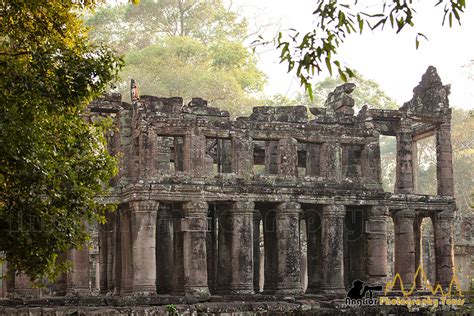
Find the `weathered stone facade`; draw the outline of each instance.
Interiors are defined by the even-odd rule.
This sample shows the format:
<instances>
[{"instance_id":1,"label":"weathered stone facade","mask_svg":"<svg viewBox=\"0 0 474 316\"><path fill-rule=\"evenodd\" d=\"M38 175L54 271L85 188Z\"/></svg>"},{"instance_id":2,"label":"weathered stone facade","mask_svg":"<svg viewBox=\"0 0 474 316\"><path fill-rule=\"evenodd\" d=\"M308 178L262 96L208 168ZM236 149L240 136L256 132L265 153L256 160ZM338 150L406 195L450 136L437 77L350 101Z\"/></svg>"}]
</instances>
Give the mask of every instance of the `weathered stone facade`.
<instances>
[{"instance_id":1,"label":"weathered stone facade","mask_svg":"<svg viewBox=\"0 0 474 316\"><path fill-rule=\"evenodd\" d=\"M354 116L353 84L345 84L330 94L324 108L310 108L313 117L308 117L307 107L256 107L250 116L231 120L228 112L209 107L206 101L197 98L186 104L179 98L161 98L150 96L139 96L136 83L132 81L131 104L121 102L121 95L110 95L89 105L91 119L97 116L111 116L117 129L109 136L109 150L120 159L120 173L113 181L113 193L104 201L119 204L117 212L108 215L108 223L99 228L99 260L100 292L105 295L144 296L167 294L202 296L230 294L253 295L260 291L259 276L264 275L263 294L302 295L300 223L305 220L307 247L307 293L343 296L352 280L359 279L374 283L385 282L388 276L387 251L387 223L393 219L395 236L395 273L399 273L406 284L412 283L416 267L421 262L419 223L421 218L428 217L433 221L435 246L435 281L445 287L450 284L453 273L453 221L455 209L450 132L449 86L443 86L434 67L430 67L415 90L413 98L398 110L371 109L366 106ZM414 153L416 140L436 134L438 196L414 194ZM396 136L397 144L396 186L393 193L384 192L381 184L380 135ZM88 257L85 249L71 251L69 256L74 262L74 269L65 282L64 292L77 293L88 290ZM15 277L10 292L23 290L23 278ZM263 234L264 254L260 253L259 238Z\"/></svg>"}]
</instances>

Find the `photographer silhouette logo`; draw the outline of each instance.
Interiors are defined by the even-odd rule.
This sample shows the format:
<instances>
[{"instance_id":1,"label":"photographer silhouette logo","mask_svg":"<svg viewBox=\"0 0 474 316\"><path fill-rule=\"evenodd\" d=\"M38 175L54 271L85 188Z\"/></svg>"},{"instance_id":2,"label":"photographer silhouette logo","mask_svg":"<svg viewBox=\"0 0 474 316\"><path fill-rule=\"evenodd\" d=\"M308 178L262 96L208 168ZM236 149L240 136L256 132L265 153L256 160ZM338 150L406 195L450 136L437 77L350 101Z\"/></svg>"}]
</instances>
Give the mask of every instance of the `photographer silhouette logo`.
<instances>
[{"instance_id":1,"label":"photographer silhouette logo","mask_svg":"<svg viewBox=\"0 0 474 316\"><path fill-rule=\"evenodd\" d=\"M370 305L368 306L378 305L378 299L373 297L373 292L384 290L381 285L373 286L365 285L364 281L358 280L352 281L352 286L349 290L346 296L345 304L349 306L355 306Z\"/></svg>"}]
</instances>

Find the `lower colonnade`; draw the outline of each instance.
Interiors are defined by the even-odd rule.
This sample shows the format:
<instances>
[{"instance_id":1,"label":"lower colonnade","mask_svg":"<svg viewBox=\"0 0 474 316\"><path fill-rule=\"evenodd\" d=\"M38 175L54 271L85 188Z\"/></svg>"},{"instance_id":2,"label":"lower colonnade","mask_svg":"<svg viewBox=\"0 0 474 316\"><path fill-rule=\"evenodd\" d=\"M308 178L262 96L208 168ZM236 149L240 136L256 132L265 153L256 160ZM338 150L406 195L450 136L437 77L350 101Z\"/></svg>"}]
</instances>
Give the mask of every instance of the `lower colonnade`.
<instances>
[{"instance_id":1,"label":"lower colonnade","mask_svg":"<svg viewBox=\"0 0 474 316\"><path fill-rule=\"evenodd\" d=\"M336 202L329 204L302 204L295 202L263 202L241 201L208 203L202 200L179 203L170 203L153 200L139 200L121 204L116 212L109 214L107 223L99 227L99 263L100 293L104 295L135 296L166 295L191 295L202 297L213 295L251 295L260 293L274 295L326 294L343 297L352 281L359 279L372 284L385 283L390 276L387 259L387 223L393 219L395 239L394 260L394 272L400 275L406 287L411 286L421 255L419 225L421 213L407 209L389 211L388 207L380 205L366 206L343 205ZM452 277L452 219L442 211L429 214L434 225L436 282L447 288ZM55 295L90 295L88 248L68 251L67 258L73 262L73 270L54 284ZM26 277L20 274L13 277L11 288L14 293L36 295ZM307 287L302 282L301 235L306 241Z\"/></svg>"}]
</instances>

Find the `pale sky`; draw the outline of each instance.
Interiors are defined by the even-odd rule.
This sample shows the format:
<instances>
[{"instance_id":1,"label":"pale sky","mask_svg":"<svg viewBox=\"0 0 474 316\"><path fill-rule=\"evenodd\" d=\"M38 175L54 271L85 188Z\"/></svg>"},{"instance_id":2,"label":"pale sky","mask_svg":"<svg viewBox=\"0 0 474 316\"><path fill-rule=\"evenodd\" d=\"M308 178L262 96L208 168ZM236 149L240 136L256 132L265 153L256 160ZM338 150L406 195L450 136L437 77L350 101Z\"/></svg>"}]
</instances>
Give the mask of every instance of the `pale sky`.
<instances>
[{"instance_id":1,"label":"pale sky","mask_svg":"<svg viewBox=\"0 0 474 316\"><path fill-rule=\"evenodd\" d=\"M468 64L470 60L474 60L474 5L467 6L460 28L456 21L451 29L447 26L441 27L442 8L433 8L435 1L425 1L414 1L419 13L415 20L415 27L403 31L397 35L390 29L373 33L365 29L362 35L354 34L339 48L339 59L358 71L365 77L379 83L383 89L400 104L411 99L412 91L429 65L435 66L444 84L451 84L450 106L474 109L474 80L468 78L468 69L462 66ZM258 25L273 24L267 28L265 33L269 38L279 30L294 28L302 31L311 30L314 7L315 2L310 0L257 0L234 0L231 5L248 19L251 30L256 30ZM279 64L278 52L269 45L258 55L260 69L268 75L268 83L265 89L266 94L280 93L292 97L300 88L294 75L286 73L287 65ZM428 41L421 40L419 50L415 49L415 37L418 31L428 36ZM474 76L474 70L471 66L471 76Z\"/></svg>"}]
</instances>

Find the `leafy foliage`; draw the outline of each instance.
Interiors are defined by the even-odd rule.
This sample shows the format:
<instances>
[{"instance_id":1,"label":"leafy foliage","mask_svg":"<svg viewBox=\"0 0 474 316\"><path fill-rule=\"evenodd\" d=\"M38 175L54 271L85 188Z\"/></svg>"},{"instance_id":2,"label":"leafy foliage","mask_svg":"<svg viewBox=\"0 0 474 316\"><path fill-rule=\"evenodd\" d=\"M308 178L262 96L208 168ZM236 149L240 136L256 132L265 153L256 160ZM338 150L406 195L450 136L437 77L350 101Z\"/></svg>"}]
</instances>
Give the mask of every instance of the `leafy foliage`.
<instances>
[{"instance_id":1,"label":"leafy foliage","mask_svg":"<svg viewBox=\"0 0 474 316\"><path fill-rule=\"evenodd\" d=\"M93 40L102 43L107 43L118 52L123 54L131 50L141 50L155 43L164 37L183 36L194 38L206 44L225 39L231 41L241 42L245 36L247 25L246 20L239 20L237 14L225 8L221 0L141 0L138 6L128 5L121 5L110 7L103 7L87 19L87 25L91 27L90 35Z\"/></svg>"},{"instance_id":2,"label":"leafy foliage","mask_svg":"<svg viewBox=\"0 0 474 316\"><path fill-rule=\"evenodd\" d=\"M193 97L201 97L209 101L213 106L228 110L235 115L242 115L248 111L252 102L249 94L262 89L264 82L264 75L256 67L256 62L247 49L238 43L223 41L207 45L188 37L168 37L160 40L155 44L136 52L131 52L125 57L126 64L121 75L123 81L119 88L124 94L128 89L128 85L131 77L137 80L141 94L149 94L167 97L180 96L189 101Z\"/></svg>"},{"instance_id":3,"label":"leafy foliage","mask_svg":"<svg viewBox=\"0 0 474 316\"><path fill-rule=\"evenodd\" d=\"M296 30L292 30L287 34L280 32L276 42L278 48L281 52L280 59L288 64L288 72L295 71L298 78L309 94L312 99L312 92L311 79L326 68L331 75L335 67L342 80L346 81L349 77L353 77L354 73L352 69L343 65L339 60L335 59L339 47L350 34L363 32L364 26L372 30L381 30L387 25L398 33L408 26L413 27L417 12L414 7L413 0L384 0L379 6L361 7L356 0L345 2L333 0L318 0L313 14L316 20L314 29L304 34ZM447 21L451 28L454 19L460 23L462 14L466 5L466 0L437 0L433 5L442 8L442 24L445 25ZM418 33L415 40L416 49L418 48L420 39L427 38L424 34Z\"/></svg>"},{"instance_id":4,"label":"leafy foliage","mask_svg":"<svg viewBox=\"0 0 474 316\"><path fill-rule=\"evenodd\" d=\"M107 127L107 120L93 124L87 124L83 118L85 106L105 89L108 83L116 78L121 62L108 48L91 46L86 36L85 29L77 12L84 8L94 8L96 1L76 1L48 0L26 1L8 0L1 3L1 31L0 66L1 71L0 92L2 102L0 118L0 251L4 252L10 268L25 273L37 281L44 275L53 277L66 268L66 264L57 262L58 255L71 248L82 248L88 241L87 225L93 221L103 222L105 212L111 208L98 204L95 200L96 196L105 193L109 179L116 171L116 160L107 153L104 134Z\"/></svg>"},{"instance_id":5,"label":"leafy foliage","mask_svg":"<svg viewBox=\"0 0 474 316\"><path fill-rule=\"evenodd\" d=\"M103 8L86 20L90 28L90 33L96 42L106 43L125 54L126 66L121 73L122 80L116 84L123 95L128 96L128 87L131 77L137 81L141 94L148 94L166 97L182 96L186 101L194 97L201 97L210 101L210 105L228 110L235 116L248 114L252 104L256 102L254 93L262 90L265 82L265 75L256 68L256 61L251 53L242 43L247 31L246 21L238 18L237 14L225 8L221 0L202 1L198 0L168 0L162 1L142 0L137 7L127 4Z\"/></svg>"}]
</instances>

